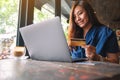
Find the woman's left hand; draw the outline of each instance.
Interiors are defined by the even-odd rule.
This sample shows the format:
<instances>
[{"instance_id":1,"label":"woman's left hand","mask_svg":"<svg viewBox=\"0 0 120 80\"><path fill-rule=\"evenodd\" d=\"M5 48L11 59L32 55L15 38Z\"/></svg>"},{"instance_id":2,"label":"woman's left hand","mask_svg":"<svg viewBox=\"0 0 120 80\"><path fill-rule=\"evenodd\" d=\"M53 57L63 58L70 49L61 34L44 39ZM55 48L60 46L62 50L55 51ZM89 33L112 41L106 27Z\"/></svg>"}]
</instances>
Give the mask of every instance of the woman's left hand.
<instances>
[{"instance_id":1,"label":"woman's left hand","mask_svg":"<svg viewBox=\"0 0 120 80\"><path fill-rule=\"evenodd\" d=\"M97 54L96 53L96 48L94 46L90 45L86 45L81 47L85 49L86 58L87 56L90 60L94 60L94 58L95 58Z\"/></svg>"}]
</instances>

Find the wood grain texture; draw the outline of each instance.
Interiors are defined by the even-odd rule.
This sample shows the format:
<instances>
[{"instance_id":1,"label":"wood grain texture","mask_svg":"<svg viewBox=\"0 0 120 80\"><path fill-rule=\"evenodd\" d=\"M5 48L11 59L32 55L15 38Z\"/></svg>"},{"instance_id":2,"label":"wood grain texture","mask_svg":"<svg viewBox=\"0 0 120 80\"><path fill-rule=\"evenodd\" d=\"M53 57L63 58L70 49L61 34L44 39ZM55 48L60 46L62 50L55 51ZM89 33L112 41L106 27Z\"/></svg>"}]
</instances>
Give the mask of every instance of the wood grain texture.
<instances>
[{"instance_id":1,"label":"wood grain texture","mask_svg":"<svg viewBox=\"0 0 120 80\"><path fill-rule=\"evenodd\" d=\"M92 65L84 65L73 63L57 62L43 61L27 60L17 60L7 59L5 60L0 60L0 80L120 80L120 65L116 64L107 63L101 62L97 62L100 64Z\"/></svg>"}]
</instances>

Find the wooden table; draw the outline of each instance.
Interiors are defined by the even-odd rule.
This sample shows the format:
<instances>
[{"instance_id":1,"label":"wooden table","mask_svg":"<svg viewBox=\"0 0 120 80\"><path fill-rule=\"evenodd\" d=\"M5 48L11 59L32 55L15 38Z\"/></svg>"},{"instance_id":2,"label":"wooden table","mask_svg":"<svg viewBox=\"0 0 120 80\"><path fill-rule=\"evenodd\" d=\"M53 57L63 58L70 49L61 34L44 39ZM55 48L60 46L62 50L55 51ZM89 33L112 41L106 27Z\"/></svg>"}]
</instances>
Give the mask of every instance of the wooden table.
<instances>
[{"instance_id":1,"label":"wooden table","mask_svg":"<svg viewBox=\"0 0 120 80\"><path fill-rule=\"evenodd\" d=\"M93 65L78 64L74 63L57 62L42 61L38 61L27 59L29 60L21 60L7 59L3 59L5 60L0 60L0 80L120 80L120 65L118 64L107 63L101 62L99 64Z\"/></svg>"}]
</instances>

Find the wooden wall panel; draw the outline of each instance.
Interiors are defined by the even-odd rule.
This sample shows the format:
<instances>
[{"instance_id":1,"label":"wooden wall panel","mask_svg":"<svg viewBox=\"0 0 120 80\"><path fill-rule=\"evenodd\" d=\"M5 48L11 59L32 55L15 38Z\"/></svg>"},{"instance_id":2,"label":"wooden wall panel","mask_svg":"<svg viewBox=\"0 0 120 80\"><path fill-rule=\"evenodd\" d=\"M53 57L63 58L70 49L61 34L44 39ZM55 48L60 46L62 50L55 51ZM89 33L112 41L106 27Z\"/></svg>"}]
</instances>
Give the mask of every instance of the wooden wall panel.
<instances>
[{"instance_id":1,"label":"wooden wall panel","mask_svg":"<svg viewBox=\"0 0 120 80\"><path fill-rule=\"evenodd\" d=\"M101 22L107 25L112 28L120 28L120 0L88 0L93 7L96 12L97 16Z\"/></svg>"}]
</instances>

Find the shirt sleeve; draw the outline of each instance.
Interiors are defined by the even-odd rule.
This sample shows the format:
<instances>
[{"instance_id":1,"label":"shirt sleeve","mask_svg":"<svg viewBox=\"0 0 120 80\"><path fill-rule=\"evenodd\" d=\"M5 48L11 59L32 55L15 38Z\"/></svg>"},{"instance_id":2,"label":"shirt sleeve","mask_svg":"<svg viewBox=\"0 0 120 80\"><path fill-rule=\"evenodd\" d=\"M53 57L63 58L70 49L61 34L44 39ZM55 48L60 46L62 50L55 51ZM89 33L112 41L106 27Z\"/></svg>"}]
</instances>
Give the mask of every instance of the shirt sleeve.
<instances>
[{"instance_id":1,"label":"shirt sleeve","mask_svg":"<svg viewBox=\"0 0 120 80\"><path fill-rule=\"evenodd\" d=\"M119 48L117 40L116 35L113 31L112 33L108 39L107 40L105 45L107 46L105 48L106 52L111 53L115 53L119 51Z\"/></svg>"},{"instance_id":2,"label":"shirt sleeve","mask_svg":"<svg viewBox=\"0 0 120 80\"><path fill-rule=\"evenodd\" d=\"M85 50L82 48L78 46L77 49L75 49L73 48L71 52L71 56L73 59L78 58L86 58L85 55Z\"/></svg>"}]
</instances>

